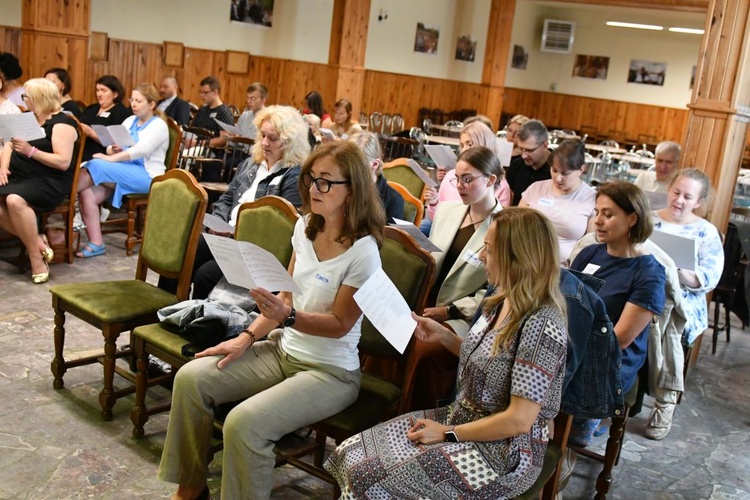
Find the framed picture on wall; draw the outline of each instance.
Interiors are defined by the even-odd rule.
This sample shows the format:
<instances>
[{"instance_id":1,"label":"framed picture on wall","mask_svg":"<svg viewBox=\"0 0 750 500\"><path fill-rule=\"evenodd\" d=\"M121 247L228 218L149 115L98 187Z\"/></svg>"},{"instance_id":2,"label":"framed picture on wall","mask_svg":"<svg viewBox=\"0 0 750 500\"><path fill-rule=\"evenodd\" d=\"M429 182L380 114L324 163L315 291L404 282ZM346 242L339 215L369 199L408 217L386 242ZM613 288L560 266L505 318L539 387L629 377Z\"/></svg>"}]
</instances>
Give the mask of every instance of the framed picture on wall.
<instances>
[{"instance_id":1,"label":"framed picture on wall","mask_svg":"<svg viewBox=\"0 0 750 500\"><path fill-rule=\"evenodd\" d=\"M607 79L609 61L609 57L602 56L584 55L578 54L575 58L574 66L572 74L573 77L582 78L600 79L605 80Z\"/></svg>"},{"instance_id":2,"label":"framed picture on wall","mask_svg":"<svg viewBox=\"0 0 750 500\"><path fill-rule=\"evenodd\" d=\"M439 33L439 28L427 26L423 23L417 23L414 48L415 52L430 54L436 54L438 49Z\"/></svg>"},{"instance_id":3,"label":"framed picture on wall","mask_svg":"<svg viewBox=\"0 0 750 500\"><path fill-rule=\"evenodd\" d=\"M667 65L663 63L640 60L631 60L628 73L628 83L663 86L665 80Z\"/></svg>"},{"instance_id":4,"label":"framed picture on wall","mask_svg":"<svg viewBox=\"0 0 750 500\"><path fill-rule=\"evenodd\" d=\"M526 70L529 55L523 46L519 45L514 45L511 63L511 66L513 69Z\"/></svg>"},{"instance_id":5,"label":"framed picture on wall","mask_svg":"<svg viewBox=\"0 0 750 500\"><path fill-rule=\"evenodd\" d=\"M230 21L260 26L268 27L272 27L274 4L274 0L231 0L230 7Z\"/></svg>"},{"instance_id":6,"label":"framed picture on wall","mask_svg":"<svg viewBox=\"0 0 750 500\"><path fill-rule=\"evenodd\" d=\"M457 60L472 62L475 60L475 56L477 41L468 35L464 35L457 38L455 58Z\"/></svg>"}]
</instances>

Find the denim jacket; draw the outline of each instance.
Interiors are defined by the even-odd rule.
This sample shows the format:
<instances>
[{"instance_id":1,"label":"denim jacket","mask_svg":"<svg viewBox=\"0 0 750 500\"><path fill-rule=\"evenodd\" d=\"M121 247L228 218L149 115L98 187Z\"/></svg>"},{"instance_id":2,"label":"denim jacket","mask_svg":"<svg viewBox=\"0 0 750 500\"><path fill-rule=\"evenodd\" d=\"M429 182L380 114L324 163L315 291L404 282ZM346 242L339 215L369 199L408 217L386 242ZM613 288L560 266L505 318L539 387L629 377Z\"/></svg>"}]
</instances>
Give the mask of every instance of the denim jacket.
<instances>
[{"instance_id":1,"label":"denim jacket","mask_svg":"<svg viewBox=\"0 0 750 500\"><path fill-rule=\"evenodd\" d=\"M602 281L592 276L562 269L560 280L560 288L566 300L567 308L569 338L561 410L576 417L595 418L603 418L620 415L624 408L620 371L622 354L604 303L596 292L602 285Z\"/></svg>"},{"instance_id":2,"label":"denim jacket","mask_svg":"<svg viewBox=\"0 0 750 500\"><path fill-rule=\"evenodd\" d=\"M604 303L597 293L604 282L595 277L574 271L561 269L560 288L566 300L568 328L568 343L565 374L560 411L579 417L600 419L622 414L624 404L620 374L622 354ZM485 296L490 296L494 291L490 288ZM480 308L474 320L482 313Z\"/></svg>"}]
</instances>

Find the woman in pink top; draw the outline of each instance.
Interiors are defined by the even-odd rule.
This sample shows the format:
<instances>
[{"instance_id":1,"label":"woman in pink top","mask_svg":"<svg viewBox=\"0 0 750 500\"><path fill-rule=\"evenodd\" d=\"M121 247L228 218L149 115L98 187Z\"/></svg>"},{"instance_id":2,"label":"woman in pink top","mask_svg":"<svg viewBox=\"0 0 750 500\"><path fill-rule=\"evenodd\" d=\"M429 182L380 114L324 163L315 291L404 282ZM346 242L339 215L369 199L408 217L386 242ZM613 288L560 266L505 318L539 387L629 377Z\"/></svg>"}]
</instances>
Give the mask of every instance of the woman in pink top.
<instances>
[{"instance_id":1,"label":"woman in pink top","mask_svg":"<svg viewBox=\"0 0 750 500\"><path fill-rule=\"evenodd\" d=\"M498 155L497 138L490 128L481 122L475 121L465 126L460 133L460 151L462 152L474 146L485 146ZM444 201L457 201L461 199L457 189L451 181L456 178L455 169L445 173L438 192L430 188L424 196L427 203L427 217L432 220L439 204ZM505 207L510 205L511 191L505 178L496 187L496 196L501 205Z\"/></svg>"},{"instance_id":2,"label":"woman in pink top","mask_svg":"<svg viewBox=\"0 0 750 500\"><path fill-rule=\"evenodd\" d=\"M553 162L550 170L552 179L535 182L523 193L519 207L531 207L541 212L550 219L557 232L560 249L561 262L566 262L577 241L588 232L593 231L594 212L596 200L596 191L580 179L581 169L585 160L585 148L583 142L577 139L569 139L563 141L553 153Z\"/></svg>"}]
</instances>

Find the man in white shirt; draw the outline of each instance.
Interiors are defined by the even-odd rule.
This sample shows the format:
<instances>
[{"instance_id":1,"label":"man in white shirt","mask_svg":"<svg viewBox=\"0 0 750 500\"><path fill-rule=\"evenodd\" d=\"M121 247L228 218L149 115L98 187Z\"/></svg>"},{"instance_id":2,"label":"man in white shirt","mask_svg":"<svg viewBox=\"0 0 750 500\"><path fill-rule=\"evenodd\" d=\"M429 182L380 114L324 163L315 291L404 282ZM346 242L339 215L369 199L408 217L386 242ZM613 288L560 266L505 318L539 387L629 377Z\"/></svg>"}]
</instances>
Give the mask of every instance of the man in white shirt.
<instances>
[{"instance_id":1,"label":"man in white shirt","mask_svg":"<svg viewBox=\"0 0 750 500\"><path fill-rule=\"evenodd\" d=\"M657 145L655 152L655 167L653 171L651 170L640 173L636 179L635 184L646 192L659 192L666 193L668 189L669 185L677 171L677 167L681 152L681 147L678 143L671 141L663 141Z\"/></svg>"},{"instance_id":2,"label":"man in white shirt","mask_svg":"<svg viewBox=\"0 0 750 500\"><path fill-rule=\"evenodd\" d=\"M169 76L163 78L160 84L159 92L162 99L158 103L157 108L165 113L169 117L173 118L180 126L186 126L190 120L190 108L188 103L178 97L179 89L179 85L174 77Z\"/></svg>"}]
</instances>

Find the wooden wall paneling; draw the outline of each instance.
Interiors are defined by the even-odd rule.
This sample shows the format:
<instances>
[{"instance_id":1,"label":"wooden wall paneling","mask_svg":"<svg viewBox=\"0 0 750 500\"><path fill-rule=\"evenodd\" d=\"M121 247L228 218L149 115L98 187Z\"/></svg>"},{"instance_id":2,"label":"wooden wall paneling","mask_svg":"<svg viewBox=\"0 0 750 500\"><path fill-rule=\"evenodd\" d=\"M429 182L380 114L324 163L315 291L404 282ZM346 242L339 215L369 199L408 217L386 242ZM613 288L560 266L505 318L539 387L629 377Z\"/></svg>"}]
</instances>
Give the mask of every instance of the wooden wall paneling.
<instances>
[{"instance_id":1,"label":"wooden wall paneling","mask_svg":"<svg viewBox=\"0 0 750 500\"><path fill-rule=\"evenodd\" d=\"M90 12L90 0L24 0L22 7L22 26L33 30L78 36L88 36L89 32Z\"/></svg>"},{"instance_id":2,"label":"wooden wall paneling","mask_svg":"<svg viewBox=\"0 0 750 500\"><path fill-rule=\"evenodd\" d=\"M20 53L21 30L17 28L13 27L0 26L0 51L12 53L18 56Z\"/></svg>"}]
</instances>

